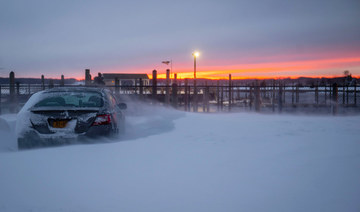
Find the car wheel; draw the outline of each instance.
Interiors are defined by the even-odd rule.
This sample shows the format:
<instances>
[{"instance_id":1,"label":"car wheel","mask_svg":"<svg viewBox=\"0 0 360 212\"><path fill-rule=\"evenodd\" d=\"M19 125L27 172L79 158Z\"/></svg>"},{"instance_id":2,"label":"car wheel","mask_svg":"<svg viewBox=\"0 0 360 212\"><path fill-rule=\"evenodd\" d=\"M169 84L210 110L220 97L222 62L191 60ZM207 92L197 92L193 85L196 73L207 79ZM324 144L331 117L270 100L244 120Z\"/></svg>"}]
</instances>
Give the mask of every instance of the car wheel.
<instances>
[{"instance_id":1,"label":"car wheel","mask_svg":"<svg viewBox=\"0 0 360 212\"><path fill-rule=\"evenodd\" d=\"M33 148L37 146L38 146L38 142L34 140L25 138L18 138L17 142L18 144L18 148L19 150L24 149L28 149Z\"/></svg>"},{"instance_id":2,"label":"car wheel","mask_svg":"<svg viewBox=\"0 0 360 212\"><path fill-rule=\"evenodd\" d=\"M125 134L126 128L125 124L125 120L124 119L120 122L120 126L118 128L119 134Z\"/></svg>"}]
</instances>

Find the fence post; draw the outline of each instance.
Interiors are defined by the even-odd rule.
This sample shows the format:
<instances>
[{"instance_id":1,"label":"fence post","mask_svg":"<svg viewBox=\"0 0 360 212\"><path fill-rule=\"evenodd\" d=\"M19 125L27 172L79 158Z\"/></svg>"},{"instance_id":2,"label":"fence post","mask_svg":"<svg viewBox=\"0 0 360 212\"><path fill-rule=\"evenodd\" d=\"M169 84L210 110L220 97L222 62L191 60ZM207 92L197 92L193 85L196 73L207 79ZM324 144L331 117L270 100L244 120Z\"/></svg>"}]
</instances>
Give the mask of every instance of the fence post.
<instances>
[{"instance_id":1,"label":"fence post","mask_svg":"<svg viewBox=\"0 0 360 212\"><path fill-rule=\"evenodd\" d=\"M296 104L300 103L299 102L299 85L297 85L296 88Z\"/></svg>"},{"instance_id":2,"label":"fence post","mask_svg":"<svg viewBox=\"0 0 360 212\"><path fill-rule=\"evenodd\" d=\"M119 95L120 91L120 82L118 78L116 76L115 78L115 94L118 95Z\"/></svg>"},{"instance_id":3,"label":"fence post","mask_svg":"<svg viewBox=\"0 0 360 212\"><path fill-rule=\"evenodd\" d=\"M210 94L210 88L206 83L206 90L205 88L206 98L206 112L209 112L210 111L210 107L209 109L210 106L209 104Z\"/></svg>"},{"instance_id":4,"label":"fence post","mask_svg":"<svg viewBox=\"0 0 360 212\"><path fill-rule=\"evenodd\" d=\"M184 84L185 88L184 96L185 94L184 99L184 107L185 111L188 111L189 99L189 94L188 83L188 79L185 79L185 80Z\"/></svg>"},{"instance_id":5,"label":"fence post","mask_svg":"<svg viewBox=\"0 0 360 212\"><path fill-rule=\"evenodd\" d=\"M241 99L241 90L240 92L241 87L240 83L237 83L237 100L240 101Z\"/></svg>"},{"instance_id":6,"label":"fence post","mask_svg":"<svg viewBox=\"0 0 360 212\"><path fill-rule=\"evenodd\" d=\"M10 91L9 89L10 95L10 112L14 113L15 111L15 74L12 70L12 72L10 72L9 77L9 85Z\"/></svg>"},{"instance_id":7,"label":"fence post","mask_svg":"<svg viewBox=\"0 0 360 212\"><path fill-rule=\"evenodd\" d=\"M10 72L9 79L10 95L10 99L13 100L14 100L15 90L15 74L12 70L12 72Z\"/></svg>"},{"instance_id":8,"label":"fence post","mask_svg":"<svg viewBox=\"0 0 360 212\"><path fill-rule=\"evenodd\" d=\"M205 85L205 86L203 94L203 112L209 112L209 93L208 84L206 80Z\"/></svg>"},{"instance_id":9,"label":"fence post","mask_svg":"<svg viewBox=\"0 0 360 212\"><path fill-rule=\"evenodd\" d=\"M165 96L165 104L168 105L169 105L170 101L170 69L167 69L166 72L166 84L165 93L166 91Z\"/></svg>"},{"instance_id":10,"label":"fence post","mask_svg":"<svg viewBox=\"0 0 360 212\"><path fill-rule=\"evenodd\" d=\"M333 89L332 85L330 85L329 88L329 95L330 101L332 101L333 97L333 93L332 95L333 91L332 89ZM331 104L331 102L329 103Z\"/></svg>"},{"instance_id":11,"label":"fence post","mask_svg":"<svg viewBox=\"0 0 360 212\"><path fill-rule=\"evenodd\" d=\"M204 83L203 87L202 102L202 112L205 112L206 104L206 91L207 81L205 81L205 85Z\"/></svg>"},{"instance_id":12,"label":"fence post","mask_svg":"<svg viewBox=\"0 0 360 212\"><path fill-rule=\"evenodd\" d=\"M349 87L347 84L346 89L346 103L348 106L349 102Z\"/></svg>"},{"instance_id":13,"label":"fence post","mask_svg":"<svg viewBox=\"0 0 360 212\"><path fill-rule=\"evenodd\" d=\"M283 88L283 100L282 98L283 102L283 105L285 105L286 101L286 84L284 81L282 86Z\"/></svg>"},{"instance_id":14,"label":"fence post","mask_svg":"<svg viewBox=\"0 0 360 212\"><path fill-rule=\"evenodd\" d=\"M356 92L357 94L356 87L357 89L356 84L354 84L354 106L358 105L357 104L357 99L356 94L357 96Z\"/></svg>"},{"instance_id":15,"label":"fence post","mask_svg":"<svg viewBox=\"0 0 360 212\"><path fill-rule=\"evenodd\" d=\"M317 107L319 103L319 98L318 89L318 85L316 85L315 88L315 100Z\"/></svg>"},{"instance_id":16,"label":"fence post","mask_svg":"<svg viewBox=\"0 0 360 212\"><path fill-rule=\"evenodd\" d=\"M220 107L221 111L223 111L223 107L224 93L224 87L225 86L221 85L221 92L220 103Z\"/></svg>"},{"instance_id":17,"label":"fence post","mask_svg":"<svg viewBox=\"0 0 360 212\"><path fill-rule=\"evenodd\" d=\"M89 86L91 83L91 78L90 69L85 69L85 86Z\"/></svg>"},{"instance_id":18,"label":"fence post","mask_svg":"<svg viewBox=\"0 0 360 212\"><path fill-rule=\"evenodd\" d=\"M16 82L16 95L19 96L20 94L20 83L18 82Z\"/></svg>"},{"instance_id":19,"label":"fence post","mask_svg":"<svg viewBox=\"0 0 360 212\"><path fill-rule=\"evenodd\" d=\"M218 79L217 81L217 85L216 94L217 110L218 112L220 109L220 86L219 88L220 83Z\"/></svg>"},{"instance_id":20,"label":"fence post","mask_svg":"<svg viewBox=\"0 0 360 212\"><path fill-rule=\"evenodd\" d=\"M272 111L275 112L275 87L276 89L275 85L275 81L273 79L273 84L272 88L273 86L272 95Z\"/></svg>"},{"instance_id":21,"label":"fence post","mask_svg":"<svg viewBox=\"0 0 360 212\"><path fill-rule=\"evenodd\" d=\"M178 94L177 90L178 92L178 87L177 83L173 83L172 86L172 106L175 108L177 108L178 101L177 97L178 99L177 92Z\"/></svg>"},{"instance_id":22,"label":"fence post","mask_svg":"<svg viewBox=\"0 0 360 212\"><path fill-rule=\"evenodd\" d=\"M53 79L50 79L49 82L49 86L50 90L52 88L54 88L54 83Z\"/></svg>"},{"instance_id":23,"label":"fence post","mask_svg":"<svg viewBox=\"0 0 360 212\"><path fill-rule=\"evenodd\" d=\"M249 97L248 86L245 86L244 89L245 90L247 91L244 91L245 95L245 100L246 98L245 105L246 107L247 105L247 100Z\"/></svg>"},{"instance_id":24,"label":"fence post","mask_svg":"<svg viewBox=\"0 0 360 212\"><path fill-rule=\"evenodd\" d=\"M0 84L0 116L2 113L2 106L1 103L2 105L1 101L2 102L1 98L2 100L2 89Z\"/></svg>"},{"instance_id":25,"label":"fence post","mask_svg":"<svg viewBox=\"0 0 360 212\"><path fill-rule=\"evenodd\" d=\"M343 101L343 105L345 105L345 85L344 83L343 87L342 91L343 89L342 93Z\"/></svg>"},{"instance_id":26,"label":"fence post","mask_svg":"<svg viewBox=\"0 0 360 212\"><path fill-rule=\"evenodd\" d=\"M292 103L294 106L294 95L295 91L294 87L295 87L293 83L292 88Z\"/></svg>"},{"instance_id":27,"label":"fence post","mask_svg":"<svg viewBox=\"0 0 360 212\"><path fill-rule=\"evenodd\" d=\"M252 83L249 88L250 89L249 92L249 98L250 102L249 100L249 106L250 110L252 110L253 102L253 83Z\"/></svg>"},{"instance_id":28,"label":"fence post","mask_svg":"<svg viewBox=\"0 0 360 212\"><path fill-rule=\"evenodd\" d=\"M232 96L231 87L232 89L231 83L232 79L231 78L231 74L229 74L229 78L228 93L228 98L229 106L228 110L231 111L232 103L232 98L231 94Z\"/></svg>"},{"instance_id":29,"label":"fence post","mask_svg":"<svg viewBox=\"0 0 360 212\"><path fill-rule=\"evenodd\" d=\"M157 97L157 71L155 70L153 70L152 77L152 97L154 101Z\"/></svg>"},{"instance_id":30,"label":"fence post","mask_svg":"<svg viewBox=\"0 0 360 212\"><path fill-rule=\"evenodd\" d=\"M41 75L41 84L42 88L41 86L42 90L45 90L45 82L44 75Z\"/></svg>"},{"instance_id":31,"label":"fence post","mask_svg":"<svg viewBox=\"0 0 360 212\"><path fill-rule=\"evenodd\" d=\"M65 83L64 79L64 75L61 75L61 79L60 84L61 87L64 87Z\"/></svg>"},{"instance_id":32,"label":"fence post","mask_svg":"<svg viewBox=\"0 0 360 212\"><path fill-rule=\"evenodd\" d=\"M256 81L255 90L255 111L258 112L260 111L261 100L259 99L261 98L260 95L260 88L259 81Z\"/></svg>"},{"instance_id":33,"label":"fence post","mask_svg":"<svg viewBox=\"0 0 360 212\"><path fill-rule=\"evenodd\" d=\"M142 98L143 94L143 82L142 78L139 78L139 93L141 96Z\"/></svg>"},{"instance_id":34,"label":"fence post","mask_svg":"<svg viewBox=\"0 0 360 212\"><path fill-rule=\"evenodd\" d=\"M334 83L333 86L333 90L332 95L333 93L332 98L333 96L332 101L333 99L332 105L332 109L333 115L337 115L338 111L338 87L336 83Z\"/></svg>"},{"instance_id":35,"label":"fence post","mask_svg":"<svg viewBox=\"0 0 360 212\"><path fill-rule=\"evenodd\" d=\"M279 83L279 87L278 100L278 110L280 114L282 111L282 105L283 101L282 100L283 88L281 84L282 83Z\"/></svg>"},{"instance_id":36,"label":"fence post","mask_svg":"<svg viewBox=\"0 0 360 212\"><path fill-rule=\"evenodd\" d=\"M198 112L198 105L197 90L197 83L195 77L194 79L194 87L193 102L194 102L193 104L193 108L194 112Z\"/></svg>"},{"instance_id":37,"label":"fence post","mask_svg":"<svg viewBox=\"0 0 360 212\"><path fill-rule=\"evenodd\" d=\"M137 79L134 79L133 83L134 81L134 93L136 96L137 92L138 88L137 90L138 87L137 84L138 86Z\"/></svg>"},{"instance_id":38,"label":"fence post","mask_svg":"<svg viewBox=\"0 0 360 212\"><path fill-rule=\"evenodd\" d=\"M325 83L324 88L324 93L325 105L327 105L327 87Z\"/></svg>"},{"instance_id":39,"label":"fence post","mask_svg":"<svg viewBox=\"0 0 360 212\"><path fill-rule=\"evenodd\" d=\"M186 107L188 107L187 111L191 111L191 86L189 85L187 86L188 94L188 106Z\"/></svg>"}]
</instances>

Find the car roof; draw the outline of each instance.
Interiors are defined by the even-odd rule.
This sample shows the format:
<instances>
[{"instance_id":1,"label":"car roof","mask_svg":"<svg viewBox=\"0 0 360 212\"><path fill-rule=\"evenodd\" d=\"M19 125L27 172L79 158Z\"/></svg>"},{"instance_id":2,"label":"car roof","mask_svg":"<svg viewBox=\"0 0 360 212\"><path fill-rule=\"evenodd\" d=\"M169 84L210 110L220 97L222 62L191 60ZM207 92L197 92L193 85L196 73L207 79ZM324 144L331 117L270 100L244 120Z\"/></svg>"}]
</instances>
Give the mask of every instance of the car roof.
<instances>
[{"instance_id":1,"label":"car roof","mask_svg":"<svg viewBox=\"0 0 360 212\"><path fill-rule=\"evenodd\" d=\"M97 87L57 87L55 88L54 88L42 91L45 93L60 92L99 92L104 93L109 89Z\"/></svg>"}]
</instances>

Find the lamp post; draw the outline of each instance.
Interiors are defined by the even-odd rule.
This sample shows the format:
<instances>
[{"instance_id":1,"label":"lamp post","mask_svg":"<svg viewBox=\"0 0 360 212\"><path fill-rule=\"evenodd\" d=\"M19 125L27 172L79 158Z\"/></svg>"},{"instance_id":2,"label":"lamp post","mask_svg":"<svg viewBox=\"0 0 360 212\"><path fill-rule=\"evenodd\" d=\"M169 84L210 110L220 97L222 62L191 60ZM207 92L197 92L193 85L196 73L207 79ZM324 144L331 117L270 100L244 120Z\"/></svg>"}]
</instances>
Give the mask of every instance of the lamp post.
<instances>
[{"instance_id":1,"label":"lamp post","mask_svg":"<svg viewBox=\"0 0 360 212\"><path fill-rule=\"evenodd\" d=\"M194 57L194 81L196 81L196 58L200 55L199 52L195 52L192 54Z\"/></svg>"}]
</instances>

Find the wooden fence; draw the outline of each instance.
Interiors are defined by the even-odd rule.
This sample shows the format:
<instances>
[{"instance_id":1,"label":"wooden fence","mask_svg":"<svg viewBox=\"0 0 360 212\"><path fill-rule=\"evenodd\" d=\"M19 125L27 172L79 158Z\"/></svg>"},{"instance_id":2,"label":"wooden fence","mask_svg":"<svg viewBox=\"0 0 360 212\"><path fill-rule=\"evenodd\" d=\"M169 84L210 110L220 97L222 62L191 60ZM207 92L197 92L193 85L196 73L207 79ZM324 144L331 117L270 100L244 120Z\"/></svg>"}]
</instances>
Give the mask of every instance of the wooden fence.
<instances>
[{"instance_id":1,"label":"wooden fence","mask_svg":"<svg viewBox=\"0 0 360 212\"><path fill-rule=\"evenodd\" d=\"M235 85L230 76L228 82L223 83L211 81L211 85L206 82L201 85L194 83L194 80L175 80L171 83L169 79L162 84L158 83L155 71L151 86L144 86L140 78L134 86L120 86L118 82L113 86L104 86L110 89L117 95L125 97L136 98L151 104L161 104L171 106L180 110L199 112L238 111L277 112L291 112L295 111L331 113L334 114L352 112L359 113L360 109L358 100L359 96L356 85L350 86L338 86L335 84L331 86L293 86L283 85L281 81L274 81L273 85L269 86L261 86L257 82L250 85ZM15 83L15 79L11 78L12 74L10 73L9 84L0 85L0 113L17 112L33 93L43 90L55 87L76 87L80 85L65 85L62 80L58 85L50 81L48 85L45 85L43 76L41 84L23 84ZM88 82L86 86L97 86Z\"/></svg>"},{"instance_id":2,"label":"wooden fence","mask_svg":"<svg viewBox=\"0 0 360 212\"><path fill-rule=\"evenodd\" d=\"M159 104L168 105L181 110L203 112L228 111L261 111L266 112L299 111L316 111L325 110L329 113L338 113L339 109L351 111L360 112L359 101L359 93L356 86L320 86L310 87L288 86L277 85L269 86L250 85L248 86L224 85L201 85L195 86L186 83L179 85L175 83L171 85L131 86L107 86L107 88L113 91L116 95L136 98L152 104ZM46 89L54 87L58 87L61 85L46 86L45 88L41 85L27 85L17 84L13 87L8 85L0 85L0 113L7 111L10 112L17 112L33 93ZM78 87L73 85L63 85L67 87Z\"/></svg>"}]
</instances>

